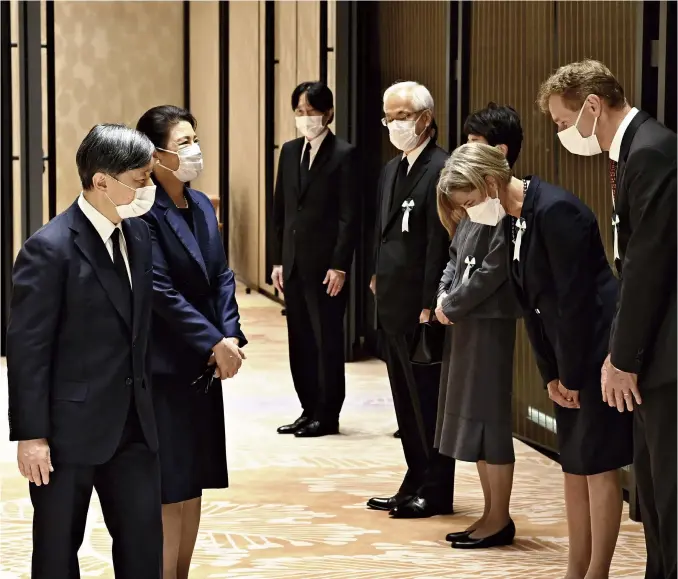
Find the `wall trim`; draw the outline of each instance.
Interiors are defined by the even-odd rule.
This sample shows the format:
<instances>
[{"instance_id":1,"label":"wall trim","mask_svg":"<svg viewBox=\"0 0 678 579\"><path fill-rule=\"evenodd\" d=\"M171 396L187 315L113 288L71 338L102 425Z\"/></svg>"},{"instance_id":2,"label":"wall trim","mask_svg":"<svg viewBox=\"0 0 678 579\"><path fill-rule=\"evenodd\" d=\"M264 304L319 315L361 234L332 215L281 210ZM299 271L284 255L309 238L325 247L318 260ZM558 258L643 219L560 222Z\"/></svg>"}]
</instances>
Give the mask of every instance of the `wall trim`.
<instances>
[{"instance_id":1,"label":"wall trim","mask_svg":"<svg viewBox=\"0 0 678 579\"><path fill-rule=\"evenodd\" d=\"M48 219L50 220L56 216L57 208L57 158L56 135L56 89L55 66L55 38L54 1L47 1L46 6L46 75L47 109L47 157L48 165L47 169L48 177Z\"/></svg>"},{"instance_id":2,"label":"wall trim","mask_svg":"<svg viewBox=\"0 0 678 579\"><path fill-rule=\"evenodd\" d=\"M330 49L328 46L328 0L319 0L319 10L320 14L319 19L319 80L327 85L328 69L328 61L327 54Z\"/></svg>"},{"instance_id":3,"label":"wall trim","mask_svg":"<svg viewBox=\"0 0 678 579\"><path fill-rule=\"evenodd\" d=\"M274 195L274 185L276 177L274 173L275 163L275 151L278 147L275 142L275 66L277 62L275 56L275 1L267 0L264 4L264 17L265 21L264 42L265 59L264 66L264 157L264 182L265 240L265 284L272 284L271 274L273 266L273 246L275 233L273 219Z\"/></svg>"},{"instance_id":4,"label":"wall trim","mask_svg":"<svg viewBox=\"0 0 678 579\"><path fill-rule=\"evenodd\" d=\"M183 106L185 109L190 110L191 101L190 62L191 53L190 48L191 41L190 28L190 12L191 14L190 0L184 0L183 3L183 85L184 89L183 102L184 100Z\"/></svg>"},{"instance_id":5,"label":"wall trim","mask_svg":"<svg viewBox=\"0 0 678 579\"><path fill-rule=\"evenodd\" d=\"M222 233L224 250L228 263L229 259L230 214L229 199L230 184L229 167L229 92L230 88L229 73L229 0L221 0L219 4L219 109L219 132L221 145L219 149L219 220L222 224Z\"/></svg>"}]
</instances>

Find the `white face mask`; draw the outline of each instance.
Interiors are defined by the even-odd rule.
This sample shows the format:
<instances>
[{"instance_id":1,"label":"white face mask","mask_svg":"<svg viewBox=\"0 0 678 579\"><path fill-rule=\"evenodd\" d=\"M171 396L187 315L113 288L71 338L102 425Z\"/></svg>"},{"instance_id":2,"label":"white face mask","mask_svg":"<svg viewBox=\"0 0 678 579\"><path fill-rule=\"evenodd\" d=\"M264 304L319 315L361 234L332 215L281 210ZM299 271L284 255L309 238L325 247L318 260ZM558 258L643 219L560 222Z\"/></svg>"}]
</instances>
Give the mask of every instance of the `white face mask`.
<instances>
[{"instance_id":1,"label":"white face mask","mask_svg":"<svg viewBox=\"0 0 678 579\"><path fill-rule=\"evenodd\" d=\"M306 139L311 140L319 136L325 129L322 116L297 116L295 118L296 128Z\"/></svg>"},{"instance_id":2,"label":"white face mask","mask_svg":"<svg viewBox=\"0 0 678 579\"><path fill-rule=\"evenodd\" d=\"M135 192L135 197L129 204L123 205L116 205L107 193L105 193L107 198L115 207L117 212L121 219L126 219L140 216L148 212L154 204L156 189L156 185L151 185L142 187L135 189L113 178L117 182Z\"/></svg>"},{"instance_id":3,"label":"white face mask","mask_svg":"<svg viewBox=\"0 0 678 579\"><path fill-rule=\"evenodd\" d=\"M388 123L389 136L392 144L398 149L404 152L408 152L417 147L421 135L416 135L416 125L421 115L415 120L394 120Z\"/></svg>"},{"instance_id":4,"label":"white face mask","mask_svg":"<svg viewBox=\"0 0 678 579\"><path fill-rule=\"evenodd\" d=\"M185 183L194 180L199 176L203 169L203 158L200 146L197 142L183 148L176 152L158 148L159 150L177 155L179 159L179 168L176 170L172 170L160 164L164 168L171 171L178 180Z\"/></svg>"},{"instance_id":5,"label":"white face mask","mask_svg":"<svg viewBox=\"0 0 678 579\"><path fill-rule=\"evenodd\" d=\"M577 127L582 115L586 102L585 102L581 109L574 125L562 131L557 134L562 144L570 153L582 156L594 156L602 152L596 133L597 117L594 120L592 135L588 137L583 137Z\"/></svg>"},{"instance_id":6,"label":"white face mask","mask_svg":"<svg viewBox=\"0 0 678 579\"><path fill-rule=\"evenodd\" d=\"M487 197L482 203L471 207L467 207L466 210L470 220L476 223L495 227L507 215L498 198Z\"/></svg>"}]
</instances>

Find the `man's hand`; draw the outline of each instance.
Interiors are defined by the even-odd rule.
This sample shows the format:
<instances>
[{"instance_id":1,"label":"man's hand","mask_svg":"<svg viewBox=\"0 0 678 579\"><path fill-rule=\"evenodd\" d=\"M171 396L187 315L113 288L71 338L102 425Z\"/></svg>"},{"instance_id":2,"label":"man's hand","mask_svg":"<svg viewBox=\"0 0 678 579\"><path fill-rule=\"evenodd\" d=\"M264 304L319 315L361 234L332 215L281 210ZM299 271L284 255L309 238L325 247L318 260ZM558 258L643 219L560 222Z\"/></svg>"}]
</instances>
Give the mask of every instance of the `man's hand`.
<instances>
[{"instance_id":1,"label":"man's hand","mask_svg":"<svg viewBox=\"0 0 678 579\"><path fill-rule=\"evenodd\" d=\"M431 317L431 310L429 309L423 309L420 314L419 322L420 324L427 323L430 321Z\"/></svg>"},{"instance_id":2,"label":"man's hand","mask_svg":"<svg viewBox=\"0 0 678 579\"><path fill-rule=\"evenodd\" d=\"M43 438L23 441L18 442L17 456L18 466L21 474L31 482L38 486L49 484L50 473L54 471L51 461L50 450L47 440Z\"/></svg>"},{"instance_id":3,"label":"man's hand","mask_svg":"<svg viewBox=\"0 0 678 579\"><path fill-rule=\"evenodd\" d=\"M370 287L371 292L375 295L376 295L376 275L373 275L371 278L369 287Z\"/></svg>"},{"instance_id":4,"label":"man's hand","mask_svg":"<svg viewBox=\"0 0 678 579\"><path fill-rule=\"evenodd\" d=\"M446 325L453 325L453 324L446 316L443 312L442 307L439 306L435 311L435 315L437 319L441 324Z\"/></svg>"},{"instance_id":5,"label":"man's hand","mask_svg":"<svg viewBox=\"0 0 678 579\"><path fill-rule=\"evenodd\" d=\"M611 362L610 356L608 355L601 370L601 386L603 401L607 402L610 407L615 407L621 412L634 410L634 399L637 405L643 404L637 384L637 374L624 372L614 367Z\"/></svg>"},{"instance_id":6,"label":"man's hand","mask_svg":"<svg viewBox=\"0 0 678 579\"><path fill-rule=\"evenodd\" d=\"M233 378L238 372L242 364L242 361L247 358L244 353L234 341L236 338L224 338L212 348L214 354L214 358L217 368L215 372L215 376L221 379Z\"/></svg>"},{"instance_id":7,"label":"man's hand","mask_svg":"<svg viewBox=\"0 0 678 579\"><path fill-rule=\"evenodd\" d=\"M336 297L341 291L344 285L345 281L346 274L337 270L333 269L329 269L323 282L323 284L328 286L327 289L327 294L332 297Z\"/></svg>"},{"instance_id":8,"label":"man's hand","mask_svg":"<svg viewBox=\"0 0 678 579\"><path fill-rule=\"evenodd\" d=\"M576 409L580 408L578 391L569 390L563 386L561 382L557 379L548 383L547 388L550 399L555 403L565 408Z\"/></svg>"},{"instance_id":9,"label":"man's hand","mask_svg":"<svg viewBox=\"0 0 678 579\"><path fill-rule=\"evenodd\" d=\"M280 293L284 293L283 270L283 266L274 266L271 274L272 282L274 286Z\"/></svg>"}]
</instances>

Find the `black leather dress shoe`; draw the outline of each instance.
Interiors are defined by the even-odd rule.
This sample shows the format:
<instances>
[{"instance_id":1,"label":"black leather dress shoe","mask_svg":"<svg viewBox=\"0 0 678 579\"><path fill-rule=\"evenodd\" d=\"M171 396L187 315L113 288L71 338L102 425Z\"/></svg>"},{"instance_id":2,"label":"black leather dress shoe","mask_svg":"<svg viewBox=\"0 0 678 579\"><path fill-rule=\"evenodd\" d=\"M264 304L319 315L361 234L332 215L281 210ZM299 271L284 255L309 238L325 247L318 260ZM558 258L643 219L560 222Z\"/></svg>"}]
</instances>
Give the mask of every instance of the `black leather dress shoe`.
<instances>
[{"instance_id":1,"label":"black leather dress shoe","mask_svg":"<svg viewBox=\"0 0 678 579\"><path fill-rule=\"evenodd\" d=\"M448 542L454 542L466 539L473 531L463 531L459 532L454 532L447 534L445 540Z\"/></svg>"},{"instance_id":2,"label":"black leather dress shoe","mask_svg":"<svg viewBox=\"0 0 678 579\"><path fill-rule=\"evenodd\" d=\"M397 430L393 435L393 437L399 439L401 438L400 431L401 430Z\"/></svg>"},{"instance_id":3,"label":"black leather dress shoe","mask_svg":"<svg viewBox=\"0 0 678 579\"><path fill-rule=\"evenodd\" d=\"M409 501L402 503L394 508L390 513L393 518L400 519L411 519L426 518L438 515L448 515L453 513L453 509L451 505L444 507L434 504L422 497L418 496L414 496Z\"/></svg>"},{"instance_id":4,"label":"black leather dress shoe","mask_svg":"<svg viewBox=\"0 0 678 579\"><path fill-rule=\"evenodd\" d=\"M390 511L397 507L400 503L407 502L411 497L411 495L396 494L394 496L386 498L372 498L367 501L368 508L375 510L386 511Z\"/></svg>"},{"instance_id":5,"label":"black leather dress shoe","mask_svg":"<svg viewBox=\"0 0 678 579\"><path fill-rule=\"evenodd\" d=\"M452 543L451 547L457 549L482 549L494 547L507 546L512 544L515 537L516 530L514 522L510 520L507 526L497 533L488 537L476 539L469 536L465 539L458 540Z\"/></svg>"},{"instance_id":6,"label":"black leather dress shoe","mask_svg":"<svg viewBox=\"0 0 678 579\"><path fill-rule=\"evenodd\" d=\"M292 434L296 433L299 429L307 424L310 420L310 418L305 416L301 416L291 424L281 426L276 430L280 434Z\"/></svg>"},{"instance_id":7,"label":"black leather dress shoe","mask_svg":"<svg viewBox=\"0 0 678 579\"><path fill-rule=\"evenodd\" d=\"M316 437L339 434L339 427L338 423L327 423L314 420L308 422L294 433L295 437Z\"/></svg>"}]
</instances>

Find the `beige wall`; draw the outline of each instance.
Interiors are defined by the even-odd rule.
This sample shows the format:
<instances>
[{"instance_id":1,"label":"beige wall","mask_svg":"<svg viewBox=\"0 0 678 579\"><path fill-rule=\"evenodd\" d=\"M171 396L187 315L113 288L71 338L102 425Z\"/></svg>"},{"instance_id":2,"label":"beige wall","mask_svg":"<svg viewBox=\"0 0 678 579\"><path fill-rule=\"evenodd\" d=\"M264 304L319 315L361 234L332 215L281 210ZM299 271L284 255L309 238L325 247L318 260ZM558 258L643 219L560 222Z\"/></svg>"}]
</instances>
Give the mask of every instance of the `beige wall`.
<instances>
[{"instance_id":1,"label":"beige wall","mask_svg":"<svg viewBox=\"0 0 678 579\"><path fill-rule=\"evenodd\" d=\"M93 125L103 122L121 122L134 126L141 115L149 108L163 104L183 104L183 15L181 2L141 2L77 1L59 0L55 6L56 138L58 155L57 170L57 211L65 210L81 189L75 164L75 154L81 141Z\"/></svg>"},{"instance_id":2,"label":"beige wall","mask_svg":"<svg viewBox=\"0 0 678 579\"><path fill-rule=\"evenodd\" d=\"M200 177L191 183L191 186L202 191L212 198L219 198L219 166L220 142L219 135L219 33L219 1L208 0L190 3L190 37L190 108L198 122L197 134L200 140L204 158L204 170Z\"/></svg>"}]
</instances>

